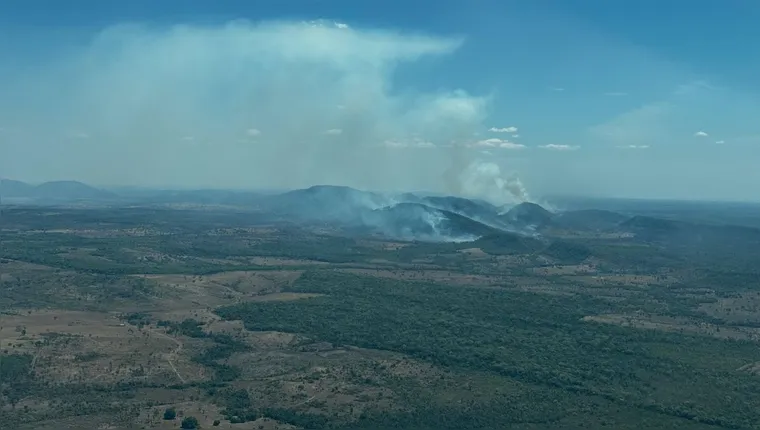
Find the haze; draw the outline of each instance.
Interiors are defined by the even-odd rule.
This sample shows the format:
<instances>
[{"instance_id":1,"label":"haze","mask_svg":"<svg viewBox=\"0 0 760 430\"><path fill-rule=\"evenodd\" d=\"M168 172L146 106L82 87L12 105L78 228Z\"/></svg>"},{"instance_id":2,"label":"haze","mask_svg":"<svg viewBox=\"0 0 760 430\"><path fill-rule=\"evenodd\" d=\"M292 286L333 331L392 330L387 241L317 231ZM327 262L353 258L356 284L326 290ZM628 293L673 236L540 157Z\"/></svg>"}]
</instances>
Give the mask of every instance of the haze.
<instances>
[{"instance_id":1,"label":"haze","mask_svg":"<svg viewBox=\"0 0 760 430\"><path fill-rule=\"evenodd\" d=\"M0 176L34 182L69 178L97 185L125 185L191 188L299 188L322 183L377 190L424 190L484 198L497 203L526 200L536 195L559 194L735 200L758 200L760 126L757 82L750 77L760 75L758 60L743 54L760 36L748 17L758 17L758 7L727 3L719 12L706 7L677 16L643 14L617 27L608 23L622 20L626 11L542 1L542 8L495 1L471 11L465 2L446 2L435 15L403 9L393 2L381 13L339 1L299 9L297 19L293 14L294 1L274 6L188 5L182 15L138 1L130 11L81 2L83 12L76 16L51 2L42 13L33 13L34 6L0 6L11 37L0 45ZM709 17L729 24L707 45L699 27ZM647 28L661 36L656 42L640 28ZM640 8L655 10L654 2L643 2Z\"/></svg>"}]
</instances>

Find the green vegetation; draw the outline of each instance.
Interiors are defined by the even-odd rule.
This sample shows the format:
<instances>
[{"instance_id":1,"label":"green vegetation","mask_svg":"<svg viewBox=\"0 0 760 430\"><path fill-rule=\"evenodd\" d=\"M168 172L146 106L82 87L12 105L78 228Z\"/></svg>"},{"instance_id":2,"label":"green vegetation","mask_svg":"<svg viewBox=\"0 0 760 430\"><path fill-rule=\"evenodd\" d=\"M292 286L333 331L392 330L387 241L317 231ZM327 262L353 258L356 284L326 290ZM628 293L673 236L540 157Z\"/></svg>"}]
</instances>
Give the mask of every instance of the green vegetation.
<instances>
[{"instance_id":1,"label":"green vegetation","mask_svg":"<svg viewBox=\"0 0 760 430\"><path fill-rule=\"evenodd\" d=\"M273 330L299 333L338 344L396 351L460 372L485 372L499 379L507 378L516 391L476 406L491 409L490 415L479 414L493 425L505 426L534 419L534 415L551 418L557 424L577 424L577 410L584 410L584 422L595 425L605 422L616 422L615 414L622 409L628 414L660 415L665 423L674 418L687 418L689 422L740 428L755 425L760 404L760 379L734 371L741 365L760 360L760 352L753 342L730 341L651 331L625 329L581 321L582 317L603 309L612 310L609 304L589 296L548 296L504 290L467 289L426 284L415 284L321 272L302 276L293 291L327 294L317 299L262 304L250 303L219 309L218 314L229 319L242 319L249 330ZM435 420L428 422L417 417L415 421L430 428L444 424ZM453 419L445 428L458 428L465 423ZM508 405L513 415L498 414ZM462 420L472 415L460 410Z\"/></svg>"},{"instance_id":2,"label":"green vegetation","mask_svg":"<svg viewBox=\"0 0 760 430\"><path fill-rule=\"evenodd\" d=\"M699 228L709 246L697 247L685 223L639 218L628 224L641 236L604 238L588 235L527 237L499 232L470 243L386 243L376 238L354 238L266 221L259 226L256 214L225 211L187 211L140 208L118 209L17 209L4 211L0 253L0 422L9 428L154 428L163 419L187 429L267 419L307 429L410 429L511 428L529 430L561 428L670 429L760 428L760 352L756 328L760 327L760 270L755 262L760 249L749 229ZM364 269L367 276L349 275L343 269ZM194 405L183 414L167 405ZM744 237L733 251L729 245L734 237ZM418 283L397 280L411 273ZM317 293L318 297L304 298L296 293Z\"/></svg>"},{"instance_id":3,"label":"green vegetation","mask_svg":"<svg viewBox=\"0 0 760 430\"><path fill-rule=\"evenodd\" d=\"M187 430L191 430L199 428L199 423L197 418L190 416L188 417L187 417L182 420L180 428L183 429Z\"/></svg>"},{"instance_id":4,"label":"green vegetation","mask_svg":"<svg viewBox=\"0 0 760 430\"><path fill-rule=\"evenodd\" d=\"M166 420L173 420L176 418L177 414L175 409L173 408L166 408L163 414L163 419Z\"/></svg>"}]
</instances>

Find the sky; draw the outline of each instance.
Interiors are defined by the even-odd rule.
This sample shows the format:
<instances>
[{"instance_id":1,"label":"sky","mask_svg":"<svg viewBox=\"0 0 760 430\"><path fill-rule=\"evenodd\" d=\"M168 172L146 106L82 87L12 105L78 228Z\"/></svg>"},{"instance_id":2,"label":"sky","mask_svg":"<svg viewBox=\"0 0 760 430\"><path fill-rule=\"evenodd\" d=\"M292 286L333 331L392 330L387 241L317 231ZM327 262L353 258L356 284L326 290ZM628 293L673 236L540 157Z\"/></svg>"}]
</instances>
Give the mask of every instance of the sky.
<instances>
[{"instance_id":1,"label":"sky","mask_svg":"<svg viewBox=\"0 0 760 430\"><path fill-rule=\"evenodd\" d=\"M760 3L752 0L670 0L519 0L389 0L382 2L307 0L249 1L133 0L129 2L29 0L0 2L0 177L29 181L77 180L100 186L124 185L181 188L299 188L321 183L387 191L423 190L485 198L500 203L555 195L760 201L760 25Z\"/></svg>"}]
</instances>

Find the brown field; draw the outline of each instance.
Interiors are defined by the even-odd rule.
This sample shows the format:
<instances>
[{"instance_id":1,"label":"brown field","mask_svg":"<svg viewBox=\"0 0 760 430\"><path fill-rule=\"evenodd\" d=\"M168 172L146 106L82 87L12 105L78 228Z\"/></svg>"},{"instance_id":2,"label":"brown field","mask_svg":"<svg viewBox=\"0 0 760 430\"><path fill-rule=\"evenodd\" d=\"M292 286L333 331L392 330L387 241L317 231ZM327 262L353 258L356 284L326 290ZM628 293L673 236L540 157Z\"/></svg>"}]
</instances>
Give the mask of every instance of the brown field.
<instances>
[{"instance_id":1,"label":"brown field","mask_svg":"<svg viewBox=\"0 0 760 430\"><path fill-rule=\"evenodd\" d=\"M258 302L285 301L290 301L318 297L322 296L322 294L308 293L304 293L284 292L282 293L274 293L256 296L252 297L249 301Z\"/></svg>"},{"instance_id":2,"label":"brown field","mask_svg":"<svg viewBox=\"0 0 760 430\"><path fill-rule=\"evenodd\" d=\"M322 266L330 264L328 263L319 261L311 260L306 260L292 259L272 257L254 257L250 259L248 263L261 266L304 266L317 265Z\"/></svg>"},{"instance_id":3,"label":"brown field","mask_svg":"<svg viewBox=\"0 0 760 430\"><path fill-rule=\"evenodd\" d=\"M451 285L489 286L501 284L504 280L503 276L471 275L452 271L440 270L413 270L363 269L353 268L351 269L340 269L341 272L359 275L401 280L438 282Z\"/></svg>"},{"instance_id":4,"label":"brown field","mask_svg":"<svg viewBox=\"0 0 760 430\"><path fill-rule=\"evenodd\" d=\"M468 248L457 251L460 253L472 259L480 259L484 258L487 259L492 257L479 248Z\"/></svg>"},{"instance_id":5,"label":"brown field","mask_svg":"<svg viewBox=\"0 0 760 430\"><path fill-rule=\"evenodd\" d=\"M402 249L410 245L409 243L401 242L396 242L380 240L362 240L357 242L358 244L369 248L382 250L391 251Z\"/></svg>"},{"instance_id":6,"label":"brown field","mask_svg":"<svg viewBox=\"0 0 760 430\"><path fill-rule=\"evenodd\" d=\"M209 380L207 369L191 361L193 352L204 349L205 340L172 335L152 325L139 328L120 321L117 314L49 310L39 311L17 310L14 314L1 316L0 342L4 349L34 354L33 370L38 377L64 383L83 383L108 385L128 381L152 381L159 384L175 384ZM395 377L436 377L441 373L431 366L414 361L397 354L354 348L339 348L323 343L311 343L293 334L273 332L248 332L237 322L226 322L215 320L204 327L207 331L235 333L253 348L250 352L234 354L228 362L243 369L243 375L234 382L234 388L247 390L254 401L309 413L357 416L369 408L374 410L396 408L395 394L387 388L376 387L371 381ZM163 421L162 415L165 408L174 407L180 415L197 417L204 428L211 428L214 420L221 418L218 406L195 400L200 394L195 388L183 389L141 389L136 399L154 405L139 408L137 422L142 428L161 429L177 428L181 417L173 421ZM73 429L122 428L112 416L88 416L84 422L71 419L35 423L35 428L69 428ZM253 422L232 425L224 420L221 428L256 429L289 429L296 428L270 419L260 419ZM263 300L290 300L304 297L276 292ZM54 406L30 402L16 405L34 407L40 412Z\"/></svg>"},{"instance_id":7,"label":"brown field","mask_svg":"<svg viewBox=\"0 0 760 430\"><path fill-rule=\"evenodd\" d=\"M700 310L713 317L720 318L733 323L739 323L756 322L760 321L760 293L756 292L744 292L733 297L716 298L715 302L702 304Z\"/></svg>"},{"instance_id":8,"label":"brown field","mask_svg":"<svg viewBox=\"0 0 760 430\"><path fill-rule=\"evenodd\" d=\"M116 314L51 310L16 310L16 315L0 315L0 342L4 351L25 352L33 355L34 372L41 377L62 382L73 382L82 381L112 383L125 379L153 380L160 381L204 379L204 369L193 363L181 354L184 344L157 329L147 328L141 330L122 322Z\"/></svg>"},{"instance_id":9,"label":"brown field","mask_svg":"<svg viewBox=\"0 0 760 430\"><path fill-rule=\"evenodd\" d=\"M226 302L256 295L278 292L284 287L292 284L304 272L297 270L268 270L264 271L236 271L226 272L210 275L136 275L143 278L151 280L170 291L181 292L186 298L199 295L198 299L213 298ZM207 305L216 306L213 302Z\"/></svg>"},{"instance_id":10,"label":"brown field","mask_svg":"<svg viewBox=\"0 0 760 430\"><path fill-rule=\"evenodd\" d=\"M631 315L609 314L607 315L587 316L582 320L616 325L641 329L651 329L672 332L683 333L729 339L760 341L760 329L747 327L723 327L712 324L683 317L672 317L653 315Z\"/></svg>"},{"instance_id":11,"label":"brown field","mask_svg":"<svg viewBox=\"0 0 760 430\"><path fill-rule=\"evenodd\" d=\"M282 292L282 288L293 283L302 274L300 270L273 270L269 271L235 271L203 276L183 275L133 275L157 285L159 297L149 304L138 306L129 303L110 312L80 311L53 309L13 309L0 314L0 353L27 353L33 356L32 368L35 376L43 380L69 384L87 384L106 387L131 381L168 385L207 381L212 377L207 368L193 361L193 355L214 344L207 339L173 334L155 325L158 320L181 321L190 318L201 321L206 332L231 334L251 347L250 351L233 354L227 362L244 370L231 386L247 390L254 402L303 412L355 418L367 410L387 410L401 407L394 392L375 383L390 378L440 378L442 373L434 367L393 353L335 346L325 343L315 343L296 334L276 332L253 332L246 330L240 321L222 321L212 311L214 307L246 300L264 302L302 300L321 296L317 294ZM147 429L177 429L182 418L166 422L161 417L166 407L174 407L180 415L197 417L203 428L213 428L213 420L222 419L219 406L197 400L203 397L198 389L189 387L184 389L141 388L134 399L120 406L128 416L87 415L86 420L67 418L39 422L23 429L121 429L125 419ZM223 419L220 428L241 429L291 429L295 427L269 419L259 420L233 425ZM52 274L53 268L12 262L4 263L3 278L15 278L15 273L31 273ZM124 318L126 312L141 312L151 317L152 323L140 327L129 324ZM29 407L41 412L54 412L56 405L26 400L15 407Z\"/></svg>"},{"instance_id":12,"label":"brown field","mask_svg":"<svg viewBox=\"0 0 760 430\"><path fill-rule=\"evenodd\" d=\"M296 429L296 427L278 422L268 418L260 418L254 421L234 424L227 422L217 427L213 426L214 420L221 416L219 407L212 404L193 401L187 401L171 404L177 410L177 418L173 420L164 420L162 416L166 406L160 406L152 407L141 411L138 420L141 424L148 426L152 429L158 430L165 429L177 429L183 417L188 416L195 416L199 421L200 428L227 428L231 429L284 430Z\"/></svg>"},{"instance_id":13,"label":"brown field","mask_svg":"<svg viewBox=\"0 0 760 430\"><path fill-rule=\"evenodd\" d=\"M675 277L664 275L649 275L627 274L605 274L601 275L585 276L586 275L575 276L568 276L564 277L565 280L578 283L591 287L618 286L623 286L644 287L652 285L668 285L677 281Z\"/></svg>"},{"instance_id":14,"label":"brown field","mask_svg":"<svg viewBox=\"0 0 760 430\"><path fill-rule=\"evenodd\" d=\"M584 264L579 265L560 265L548 267L541 267L531 268L530 271L536 275L549 276L574 275L593 273L597 273L597 269L593 266Z\"/></svg>"}]
</instances>

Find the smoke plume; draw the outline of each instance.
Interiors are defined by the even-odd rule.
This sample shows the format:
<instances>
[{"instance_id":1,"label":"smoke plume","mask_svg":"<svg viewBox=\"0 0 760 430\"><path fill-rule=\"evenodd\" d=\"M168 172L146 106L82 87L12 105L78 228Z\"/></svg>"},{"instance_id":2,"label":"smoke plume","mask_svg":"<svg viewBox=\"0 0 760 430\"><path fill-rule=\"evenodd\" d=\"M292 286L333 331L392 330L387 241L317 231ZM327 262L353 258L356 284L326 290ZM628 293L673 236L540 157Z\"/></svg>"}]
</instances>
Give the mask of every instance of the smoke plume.
<instances>
[{"instance_id":1,"label":"smoke plume","mask_svg":"<svg viewBox=\"0 0 760 430\"><path fill-rule=\"evenodd\" d=\"M483 198L496 205L515 204L531 200L528 193L518 176L506 177L497 163L475 160L466 166L459 174L457 179L461 187L459 191L464 196Z\"/></svg>"},{"instance_id":2,"label":"smoke plume","mask_svg":"<svg viewBox=\"0 0 760 430\"><path fill-rule=\"evenodd\" d=\"M464 41L457 37L411 34L388 30L362 29L326 22L234 22L222 25L182 25L165 27L118 24L93 34L84 44L58 45L51 38L49 55L7 69L0 84L0 117L15 134L0 140L4 153L14 156L0 158L0 166L7 176L34 181L72 179L103 185L293 189L318 184L340 184L364 189L449 191L458 194L508 196L515 183L497 178L498 171L472 172L481 179L470 178L466 154L456 154L452 168L449 147L483 128L489 98L457 90L429 92L399 91L394 78L399 68L411 67L427 58L452 56Z\"/></svg>"}]
</instances>

